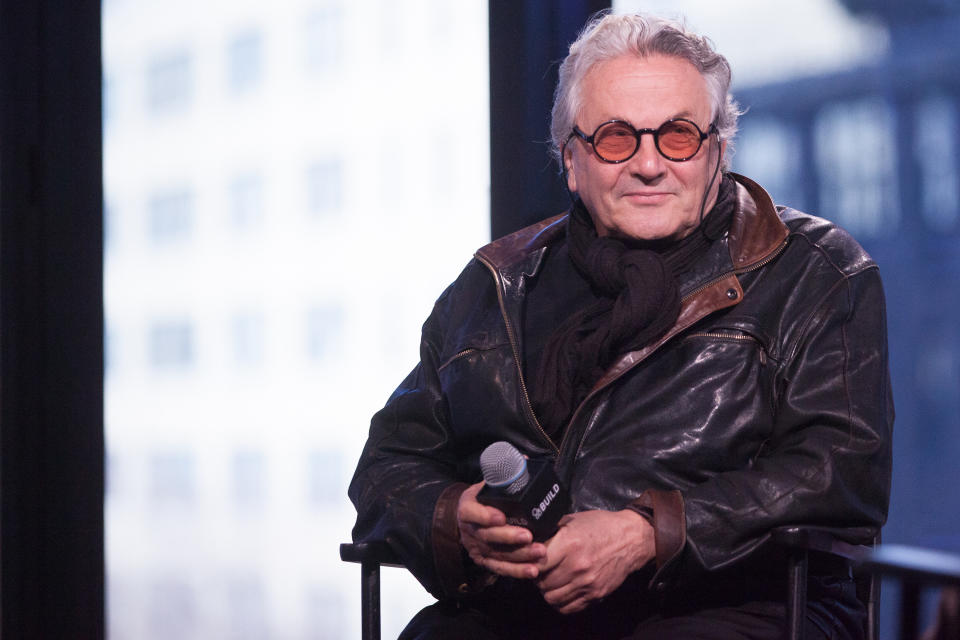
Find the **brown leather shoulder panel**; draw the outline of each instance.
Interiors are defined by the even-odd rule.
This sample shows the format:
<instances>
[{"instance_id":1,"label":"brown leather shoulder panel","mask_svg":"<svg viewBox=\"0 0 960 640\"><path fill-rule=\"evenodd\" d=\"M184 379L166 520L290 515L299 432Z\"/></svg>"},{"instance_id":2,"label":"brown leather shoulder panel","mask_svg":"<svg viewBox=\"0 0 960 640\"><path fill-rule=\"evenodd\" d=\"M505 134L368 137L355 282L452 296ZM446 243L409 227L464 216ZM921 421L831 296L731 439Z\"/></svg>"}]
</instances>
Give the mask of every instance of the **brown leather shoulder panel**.
<instances>
[{"instance_id":1,"label":"brown leather shoulder panel","mask_svg":"<svg viewBox=\"0 0 960 640\"><path fill-rule=\"evenodd\" d=\"M533 251L549 244L563 234L567 215L564 213L539 222L496 240L478 250L475 254L495 267L511 264Z\"/></svg>"},{"instance_id":2,"label":"brown leather shoulder panel","mask_svg":"<svg viewBox=\"0 0 960 640\"><path fill-rule=\"evenodd\" d=\"M731 273L725 277L698 291L683 300L677 321L669 331L656 341L638 350L624 354L594 386L595 390L607 385L644 359L670 339L714 311L737 304L743 298L743 290L737 277Z\"/></svg>"},{"instance_id":3,"label":"brown leather shoulder panel","mask_svg":"<svg viewBox=\"0 0 960 640\"><path fill-rule=\"evenodd\" d=\"M778 248L788 236L788 229L778 216L774 203L768 193L758 184L746 177L738 174L731 174L738 184L738 201L729 233L729 244L732 262L735 269L740 269L763 259Z\"/></svg>"}]
</instances>

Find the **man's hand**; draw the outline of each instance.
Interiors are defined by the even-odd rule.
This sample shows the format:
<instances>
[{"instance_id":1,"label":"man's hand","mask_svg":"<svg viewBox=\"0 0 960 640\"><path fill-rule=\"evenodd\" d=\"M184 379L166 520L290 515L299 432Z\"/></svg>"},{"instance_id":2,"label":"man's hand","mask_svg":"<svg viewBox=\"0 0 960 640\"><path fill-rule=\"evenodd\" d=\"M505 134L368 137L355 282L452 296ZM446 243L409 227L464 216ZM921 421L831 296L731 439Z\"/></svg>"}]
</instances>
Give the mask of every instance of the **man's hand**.
<instances>
[{"instance_id":1,"label":"man's hand","mask_svg":"<svg viewBox=\"0 0 960 640\"><path fill-rule=\"evenodd\" d=\"M546 544L547 556L539 565L540 576L537 582L546 602L563 614L581 611L593 602L600 600L619 587L628 575L646 565L655 555L653 527L641 515L629 510L615 512L596 510L567 515L560 522L560 529Z\"/></svg>"},{"instance_id":2,"label":"man's hand","mask_svg":"<svg viewBox=\"0 0 960 640\"><path fill-rule=\"evenodd\" d=\"M492 572L509 577L532 579L539 575L537 563L546 557L546 549L543 543L533 543L531 532L525 528L507 525L505 516L501 510L479 503L476 498L484 483L478 483L468 488L460 497L457 512L461 543L474 563Z\"/></svg>"}]
</instances>

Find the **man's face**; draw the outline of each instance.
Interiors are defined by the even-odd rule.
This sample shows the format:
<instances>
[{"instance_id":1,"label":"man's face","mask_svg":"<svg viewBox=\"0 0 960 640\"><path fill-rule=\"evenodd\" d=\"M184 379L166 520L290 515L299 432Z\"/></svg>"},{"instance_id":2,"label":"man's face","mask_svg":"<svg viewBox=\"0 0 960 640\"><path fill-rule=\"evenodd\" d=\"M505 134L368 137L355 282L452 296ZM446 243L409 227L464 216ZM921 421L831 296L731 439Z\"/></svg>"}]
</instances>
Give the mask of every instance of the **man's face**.
<instances>
[{"instance_id":1,"label":"man's face","mask_svg":"<svg viewBox=\"0 0 960 640\"><path fill-rule=\"evenodd\" d=\"M610 164L598 159L590 144L574 136L563 151L569 189L580 196L592 216L598 235L648 240L682 238L692 232L699 222L701 200L717 164L717 138L711 134L692 159L682 162L670 161L657 151L652 134L645 134L635 155L621 164ZM704 78L690 63L679 58L658 55L645 58L624 56L597 64L585 76L582 86L583 106L574 123L586 134L591 135L600 124L614 119L626 121L637 129L656 128L669 119L686 117L705 132L709 130L712 116L710 98ZM715 201L719 182L718 178L712 186L704 211L709 211Z\"/></svg>"}]
</instances>

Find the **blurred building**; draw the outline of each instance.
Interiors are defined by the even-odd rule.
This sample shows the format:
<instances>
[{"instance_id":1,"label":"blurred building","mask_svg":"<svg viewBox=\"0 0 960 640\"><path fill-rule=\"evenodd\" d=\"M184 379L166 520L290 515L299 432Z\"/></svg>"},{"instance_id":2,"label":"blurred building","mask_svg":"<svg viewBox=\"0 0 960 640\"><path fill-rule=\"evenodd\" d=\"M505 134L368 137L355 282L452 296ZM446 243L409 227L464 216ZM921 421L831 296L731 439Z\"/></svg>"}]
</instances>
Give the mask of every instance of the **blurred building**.
<instances>
[{"instance_id":1,"label":"blurred building","mask_svg":"<svg viewBox=\"0 0 960 640\"><path fill-rule=\"evenodd\" d=\"M489 235L488 99L486 3L437 0L407 3L330 0L162 2L111 0L103 3L106 372L108 624L111 639L257 638L350 638L359 636L359 579L355 568L338 561L338 543L348 540L355 515L345 493L372 415L416 361L420 326L435 299ZM387 583L385 597L407 610L422 607L426 593L407 576L405 582Z\"/></svg>"},{"instance_id":2,"label":"blurred building","mask_svg":"<svg viewBox=\"0 0 960 640\"><path fill-rule=\"evenodd\" d=\"M170 2L107 0L103 3L106 373L108 617L111 638L356 638L358 572L337 559L337 544L347 539L354 514L344 495L371 416L417 359L418 329L435 298L489 234L487 3L318 0ZM846 0L850 12L888 25L889 53L857 68L736 89L745 115L733 167L767 185L776 200L836 221L850 230L878 260L886 285L896 407L894 497L885 540L960 548L960 498L953 494L960 438L960 307L958 228L960 209L960 44L960 8L948 1ZM386 638L426 596L404 572L384 572ZM550 168L545 150L534 166Z\"/></svg>"},{"instance_id":3,"label":"blurred building","mask_svg":"<svg viewBox=\"0 0 960 640\"><path fill-rule=\"evenodd\" d=\"M960 44L960 4L943 0L845 0L844 5L859 18L882 21L889 33L888 53L862 66L834 73L798 78L737 90L737 98L746 109L734 167L769 187L776 201L832 219L852 232L878 262L886 286L892 374L896 408L894 479L890 520L884 531L884 540L960 550L960 497L952 489L960 480L957 462L960 452L960 248Z\"/></svg>"}]
</instances>

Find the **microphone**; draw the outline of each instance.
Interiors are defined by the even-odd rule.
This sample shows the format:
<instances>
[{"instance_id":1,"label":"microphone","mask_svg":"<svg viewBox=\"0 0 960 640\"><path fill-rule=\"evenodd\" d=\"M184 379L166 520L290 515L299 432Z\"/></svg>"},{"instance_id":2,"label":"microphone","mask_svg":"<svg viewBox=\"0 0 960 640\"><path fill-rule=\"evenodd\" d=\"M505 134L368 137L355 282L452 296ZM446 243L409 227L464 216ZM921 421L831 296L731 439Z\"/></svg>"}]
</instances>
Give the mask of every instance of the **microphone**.
<instances>
[{"instance_id":1,"label":"microphone","mask_svg":"<svg viewBox=\"0 0 960 640\"><path fill-rule=\"evenodd\" d=\"M525 527L531 531L535 541L542 541L551 537L557 530L559 520L569 511L569 494L560 484L549 460L526 459L511 443L500 441L490 445L481 453L480 464L486 484L477 496L479 502L499 509L507 516L507 524Z\"/></svg>"},{"instance_id":2,"label":"microphone","mask_svg":"<svg viewBox=\"0 0 960 640\"><path fill-rule=\"evenodd\" d=\"M514 495L522 491L529 482L529 474L527 470L527 460L516 448L506 441L499 441L490 445L481 453L480 462L482 472L487 485L509 495Z\"/></svg>"}]
</instances>

